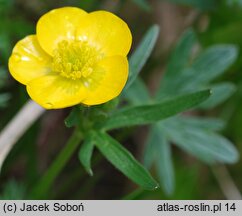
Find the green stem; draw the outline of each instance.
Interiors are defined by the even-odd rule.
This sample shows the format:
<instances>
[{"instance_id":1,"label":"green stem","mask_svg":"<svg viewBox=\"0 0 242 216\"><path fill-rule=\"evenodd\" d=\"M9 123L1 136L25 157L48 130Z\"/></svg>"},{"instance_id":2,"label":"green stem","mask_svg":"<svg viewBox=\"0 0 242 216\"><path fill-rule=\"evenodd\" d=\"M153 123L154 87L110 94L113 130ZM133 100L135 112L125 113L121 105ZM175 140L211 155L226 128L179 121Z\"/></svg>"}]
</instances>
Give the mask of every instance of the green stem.
<instances>
[{"instance_id":1,"label":"green stem","mask_svg":"<svg viewBox=\"0 0 242 216\"><path fill-rule=\"evenodd\" d=\"M68 161L75 151L81 141L83 137L83 136L79 128L77 128L72 135L68 141L66 145L61 151L57 157L51 165L47 171L40 180L36 187L33 190L31 194L31 198L40 199L45 197L45 196L48 192L51 186Z\"/></svg>"}]
</instances>

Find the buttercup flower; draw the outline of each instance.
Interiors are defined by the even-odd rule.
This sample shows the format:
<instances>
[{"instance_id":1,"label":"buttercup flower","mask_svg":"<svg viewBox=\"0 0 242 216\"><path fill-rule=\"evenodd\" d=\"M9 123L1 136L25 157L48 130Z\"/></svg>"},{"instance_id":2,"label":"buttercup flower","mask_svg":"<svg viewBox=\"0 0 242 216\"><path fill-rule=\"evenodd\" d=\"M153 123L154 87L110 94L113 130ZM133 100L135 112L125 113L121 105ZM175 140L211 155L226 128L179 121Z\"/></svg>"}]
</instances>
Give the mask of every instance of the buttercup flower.
<instances>
[{"instance_id":1,"label":"buttercup flower","mask_svg":"<svg viewBox=\"0 0 242 216\"><path fill-rule=\"evenodd\" d=\"M132 35L126 23L112 13L104 11L99 11L88 13L78 8L72 7L65 7L50 11L41 17L37 24L36 31L36 35L30 35L19 41L15 46L9 61L9 69L12 76L18 81L27 86L27 91L31 98L46 109L54 109L67 107L81 103L88 105L94 105L103 103L108 101L119 95L127 80L128 74L128 66L127 55L130 49L132 41Z\"/></svg>"}]
</instances>

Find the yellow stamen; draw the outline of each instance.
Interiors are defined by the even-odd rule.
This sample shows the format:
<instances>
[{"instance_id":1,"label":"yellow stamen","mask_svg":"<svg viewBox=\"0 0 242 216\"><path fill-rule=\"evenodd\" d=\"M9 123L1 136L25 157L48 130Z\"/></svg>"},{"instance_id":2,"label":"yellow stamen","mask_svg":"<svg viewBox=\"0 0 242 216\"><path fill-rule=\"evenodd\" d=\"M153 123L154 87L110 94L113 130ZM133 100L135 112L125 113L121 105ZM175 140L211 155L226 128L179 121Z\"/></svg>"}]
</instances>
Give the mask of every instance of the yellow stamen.
<instances>
[{"instance_id":1,"label":"yellow stamen","mask_svg":"<svg viewBox=\"0 0 242 216\"><path fill-rule=\"evenodd\" d=\"M71 79L75 80L78 79L84 79L84 80L89 77L92 73L93 72L93 68L98 61L104 57L100 51L96 48L83 41L77 41L69 42L65 40L64 40L60 42L59 42L56 49L55 48L54 53L52 65L52 69L53 71L58 73L62 76Z\"/></svg>"}]
</instances>

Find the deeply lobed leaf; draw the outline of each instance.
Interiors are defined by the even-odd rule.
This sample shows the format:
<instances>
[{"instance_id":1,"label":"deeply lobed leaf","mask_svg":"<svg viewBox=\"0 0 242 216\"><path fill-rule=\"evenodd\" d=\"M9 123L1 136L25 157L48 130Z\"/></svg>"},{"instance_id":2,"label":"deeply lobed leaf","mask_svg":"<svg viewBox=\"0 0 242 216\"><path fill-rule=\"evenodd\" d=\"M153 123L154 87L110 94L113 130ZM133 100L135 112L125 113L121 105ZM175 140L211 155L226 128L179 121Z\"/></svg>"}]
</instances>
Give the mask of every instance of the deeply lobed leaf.
<instances>
[{"instance_id":1,"label":"deeply lobed leaf","mask_svg":"<svg viewBox=\"0 0 242 216\"><path fill-rule=\"evenodd\" d=\"M95 132L95 143L97 147L100 151L107 159L110 163L111 163L119 170L129 178L136 183L145 189L149 190L153 190L157 188L158 188L158 183L153 179L149 173L132 155L129 151L128 151L120 144L114 139L108 135L109 134L99 132Z\"/></svg>"},{"instance_id":2,"label":"deeply lobed leaf","mask_svg":"<svg viewBox=\"0 0 242 216\"><path fill-rule=\"evenodd\" d=\"M173 98L169 100L159 103L155 104L140 106L136 106L114 112L106 121L99 125L99 128L106 130L130 126L147 124L159 121L166 118L173 116L181 112L188 110L202 102L206 100L210 95L210 91L208 90L198 92L189 94L178 97Z\"/></svg>"}]
</instances>

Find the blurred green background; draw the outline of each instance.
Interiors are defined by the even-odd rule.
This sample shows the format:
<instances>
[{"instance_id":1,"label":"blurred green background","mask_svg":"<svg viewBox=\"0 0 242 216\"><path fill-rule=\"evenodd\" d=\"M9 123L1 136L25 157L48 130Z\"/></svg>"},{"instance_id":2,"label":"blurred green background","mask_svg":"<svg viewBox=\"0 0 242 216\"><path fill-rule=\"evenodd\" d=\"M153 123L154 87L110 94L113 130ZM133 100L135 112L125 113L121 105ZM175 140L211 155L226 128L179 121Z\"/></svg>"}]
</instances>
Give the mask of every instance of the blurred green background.
<instances>
[{"instance_id":1,"label":"blurred green background","mask_svg":"<svg viewBox=\"0 0 242 216\"><path fill-rule=\"evenodd\" d=\"M238 56L232 65L228 68L224 74L212 81L215 83L228 81L234 84L234 90L229 94L229 98L218 106L192 113L201 117L217 117L225 121L226 125L221 133L234 143L240 155L242 152L242 55L240 51L242 47L242 0L123 0L54 0L50 1L44 0L0 0L0 126L1 130L9 122L28 99L27 94L24 87L20 85L9 76L7 63L13 47L16 42L27 35L35 33L35 24L41 15L54 8L65 6L76 6L88 11L104 9L115 13L127 22L133 34L133 41L132 50L134 50L147 30L154 24L160 25L160 34L153 53L141 73L141 77L148 87L152 96L159 87L159 83L163 76L172 52L183 32L192 28L199 42L193 48L195 53L208 47L219 44L231 44L236 46L238 50ZM120 199L124 198L131 199L223 199L227 198L226 193L233 191L235 183L238 191L242 191L242 165L240 161L226 167L218 164L210 166L172 145L172 158L174 169L174 189L172 193L162 188L155 191L149 191L137 190L135 185L113 167L95 151L93 162L94 177L89 177L81 166L76 154L71 159L56 181L51 190L44 199ZM47 111L27 132L13 148L2 168L0 176L0 199L29 199L29 192L38 179L51 163L53 159L64 145L71 133L71 129L67 129L64 124L64 120L71 109ZM111 133L142 162L148 135L149 126L115 131ZM157 169L151 168L152 174L158 178Z\"/></svg>"}]
</instances>

